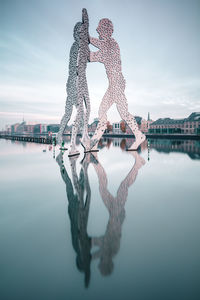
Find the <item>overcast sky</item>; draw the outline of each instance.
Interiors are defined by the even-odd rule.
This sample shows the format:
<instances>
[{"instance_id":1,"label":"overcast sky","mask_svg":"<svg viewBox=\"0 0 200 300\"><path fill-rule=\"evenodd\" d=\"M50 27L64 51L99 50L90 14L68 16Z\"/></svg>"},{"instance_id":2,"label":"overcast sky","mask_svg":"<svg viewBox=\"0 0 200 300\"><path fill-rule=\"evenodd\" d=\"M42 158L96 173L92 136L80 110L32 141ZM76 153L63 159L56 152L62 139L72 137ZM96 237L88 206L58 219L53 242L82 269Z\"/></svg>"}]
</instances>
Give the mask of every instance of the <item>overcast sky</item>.
<instances>
[{"instance_id":1,"label":"overcast sky","mask_svg":"<svg viewBox=\"0 0 200 300\"><path fill-rule=\"evenodd\" d=\"M49 123L59 123L63 113L66 99L66 84L68 73L69 52L73 41L73 28L76 22L81 20L81 11L83 7L87 8L90 22L90 35L97 37L96 29L100 18L110 18L114 25L114 32L113 36L119 44L121 51L122 71L126 81L126 92L130 113L147 118L148 111L154 120L160 117L187 117L192 111L200 111L200 0L194 0L70 0L59 0L55 1L43 0L0 0L0 129L7 124L22 121L23 115L26 121ZM98 63L89 63L87 69L88 83L92 110L90 122L97 116L99 106L108 84L104 66ZM120 120L115 105L107 115L111 121ZM96 50L92 46L90 50Z\"/></svg>"}]
</instances>

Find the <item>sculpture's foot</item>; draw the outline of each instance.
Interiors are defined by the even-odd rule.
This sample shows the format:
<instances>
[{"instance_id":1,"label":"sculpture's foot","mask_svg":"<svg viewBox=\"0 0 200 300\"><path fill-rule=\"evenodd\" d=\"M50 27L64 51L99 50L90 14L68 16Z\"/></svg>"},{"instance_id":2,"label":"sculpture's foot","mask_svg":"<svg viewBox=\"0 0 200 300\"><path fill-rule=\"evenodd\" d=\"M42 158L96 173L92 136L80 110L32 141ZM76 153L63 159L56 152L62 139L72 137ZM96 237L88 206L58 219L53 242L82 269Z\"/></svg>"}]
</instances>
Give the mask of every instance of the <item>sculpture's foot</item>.
<instances>
[{"instance_id":1,"label":"sculpture's foot","mask_svg":"<svg viewBox=\"0 0 200 300\"><path fill-rule=\"evenodd\" d=\"M90 150L90 152L98 152L99 150L97 148L98 144L98 140L97 139L93 139L92 141L91 139L90 147L91 145Z\"/></svg>"},{"instance_id":2,"label":"sculpture's foot","mask_svg":"<svg viewBox=\"0 0 200 300\"><path fill-rule=\"evenodd\" d=\"M146 137L144 134L139 131L135 136L136 139L132 146L129 148L125 150L129 151L136 151L141 144L145 141Z\"/></svg>"},{"instance_id":3,"label":"sculpture's foot","mask_svg":"<svg viewBox=\"0 0 200 300\"><path fill-rule=\"evenodd\" d=\"M94 140L88 139L87 142L85 141L84 145L81 141L81 143L84 148L84 153L93 152L98 152L99 150L97 148L97 140Z\"/></svg>"},{"instance_id":4,"label":"sculpture's foot","mask_svg":"<svg viewBox=\"0 0 200 300\"><path fill-rule=\"evenodd\" d=\"M76 150L70 150L68 156L69 157L76 156L80 155L80 152L79 151L75 149Z\"/></svg>"},{"instance_id":5,"label":"sculpture's foot","mask_svg":"<svg viewBox=\"0 0 200 300\"><path fill-rule=\"evenodd\" d=\"M90 148L90 139L85 137L82 139L81 138L81 142L80 140L82 147L83 145L84 151L85 153L86 151L85 150Z\"/></svg>"},{"instance_id":6,"label":"sculpture's foot","mask_svg":"<svg viewBox=\"0 0 200 300\"><path fill-rule=\"evenodd\" d=\"M81 140L81 144L84 145L86 145L89 141L90 143L90 138L88 134L85 134Z\"/></svg>"},{"instance_id":7,"label":"sculpture's foot","mask_svg":"<svg viewBox=\"0 0 200 300\"><path fill-rule=\"evenodd\" d=\"M60 146L59 150L65 151L69 149L65 147L61 147Z\"/></svg>"},{"instance_id":8,"label":"sculpture's foot","mask_svg":"<svg viewBox=\"0 0 200 300\"><path fill-rule=\"evenodd\" d=\"M93 148L92 146L92 150L91 148L90 152L98 152L100 150L96 148L98 147L98 141Z\"/></svg>"}]
</instances>

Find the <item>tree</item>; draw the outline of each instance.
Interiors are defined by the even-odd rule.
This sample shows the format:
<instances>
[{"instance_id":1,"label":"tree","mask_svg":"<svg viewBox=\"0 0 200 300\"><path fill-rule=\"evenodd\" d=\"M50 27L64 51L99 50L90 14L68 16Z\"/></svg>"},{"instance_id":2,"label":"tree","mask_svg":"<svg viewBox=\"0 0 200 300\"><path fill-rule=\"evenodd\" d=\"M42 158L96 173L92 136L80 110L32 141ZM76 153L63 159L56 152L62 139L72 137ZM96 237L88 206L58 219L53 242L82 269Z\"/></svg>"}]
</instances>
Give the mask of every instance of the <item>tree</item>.
<instances>
[{"instance_id":1,"label":"tree","mask_svg":"<svg viewBox=\"0 0 200 300\"><path fill-rule=\"evenodd\" d=\"M107 130L108 132L112 132L113 127L112 126L108 120L107 125Z\"/></svg>"},{"instance_id":2,"label":"tree","mask_svg":"<svg viewBox=\"0 0 200 300\"><path fill-rule=\"evenodd\" d=\"M125 133L126 131L126 124L123 120L120 124L120 127L121 131Z\"/></svg>"}]
</instances>

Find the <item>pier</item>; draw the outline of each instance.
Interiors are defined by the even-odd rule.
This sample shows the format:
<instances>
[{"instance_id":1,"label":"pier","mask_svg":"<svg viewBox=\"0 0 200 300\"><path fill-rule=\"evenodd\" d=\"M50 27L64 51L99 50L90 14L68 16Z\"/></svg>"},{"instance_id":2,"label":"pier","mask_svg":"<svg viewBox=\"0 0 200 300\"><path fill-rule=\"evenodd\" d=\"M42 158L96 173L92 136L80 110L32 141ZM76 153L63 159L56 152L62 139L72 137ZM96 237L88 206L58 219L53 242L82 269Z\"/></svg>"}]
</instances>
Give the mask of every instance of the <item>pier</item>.
<instances>
[{"instance_id":1,"label":"pier","mask_svg":"<svg viewBox=\"0 0 200 300\"><path fill-rule=\"evenodd\" d=\"M0 138L11 140L18 141L26 142L30 142L42 144L53 144L53 141L56 145L56 139L55 139L51 137L38 137L26 136L6 135L0 135Z\"/></svg>"}]
</instances>

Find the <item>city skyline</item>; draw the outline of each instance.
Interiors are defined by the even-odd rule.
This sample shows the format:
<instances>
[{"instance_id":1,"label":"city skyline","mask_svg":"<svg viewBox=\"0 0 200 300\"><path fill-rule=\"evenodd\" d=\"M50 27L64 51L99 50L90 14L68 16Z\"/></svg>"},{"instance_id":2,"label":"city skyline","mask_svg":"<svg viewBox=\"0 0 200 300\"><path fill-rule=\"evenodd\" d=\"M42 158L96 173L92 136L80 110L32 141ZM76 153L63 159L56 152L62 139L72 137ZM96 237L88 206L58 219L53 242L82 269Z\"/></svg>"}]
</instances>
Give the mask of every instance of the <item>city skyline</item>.
<instances>
[{"instance_id":1,"label":"city skyline","mask_svg":"<svg viewBox=\"0 0 200 300\"><path fill-rule=\"evenodd\" d=\"M145 134L175 134L192 135L199 136L200 132L200 112L194 112L186 118L181 119L161 118L155 120L151 120L149 112L147 120L146 120L139 116L135 116L136 121L138 125L139 130ZM47 134L57 133L60 129L61 124L48 124L40 123L38 124L27 122L23 119L23 123L17 123L6 126L4 131L2 131L3 134L7 134L11 136L17 134ZM120 135L123 134L133 135L131 129L128 125L123 119L119 121L114 123L107 121L107 124L105 133L108 134L108 133ZM93 135L96 131L98 124L98 118L95 118L91 124L88 124L88 133ZM72 134L72 126L67 125L64 131L65 134ZM82 133L80 130L78 134Z\"/></svg>"},{"instance_id":2,"label":"city skyline","mask_svg":"<svg viewBox=\"0 0 200 300\"><path fill-rule=\"evenodd\" d=\"M71 1L59 1L55 3L50 3L46 0L38 1L9 1L1 1L0 54L1 58L0 73L0 129L10 123L20 122L24 117L39 123L44 119L48 123L59 123L64 110L66 95L65 87L68 74L69 51L73 40L72 35L74 24L81 19L81 8L86 7L88 11L90 22L90 35L97 37L96 28L100 19L104 17L110 18L114 25L114 37L118 42L121 49L122 70L127 84L125 90L131 113L141 116L146 119L149 111L151 112L151 117L155 120L161 117L184 118L194 111L200 111L200 89L199 66L200 39L198 34L200 26L200 21L199 17L200 5L199 1L169 1L165 2L153 0L137 1L92 1L88 0L69 2ZM88 83L92 110L90 122L97 116L98 108L107 87L107 80L103 65L95 63L89 63L87 69ZM108 119L112 122L119 121L120 117L115 107L108 112Z\"/></svg>"}]
</instances>

